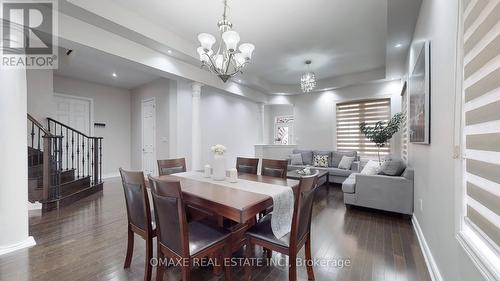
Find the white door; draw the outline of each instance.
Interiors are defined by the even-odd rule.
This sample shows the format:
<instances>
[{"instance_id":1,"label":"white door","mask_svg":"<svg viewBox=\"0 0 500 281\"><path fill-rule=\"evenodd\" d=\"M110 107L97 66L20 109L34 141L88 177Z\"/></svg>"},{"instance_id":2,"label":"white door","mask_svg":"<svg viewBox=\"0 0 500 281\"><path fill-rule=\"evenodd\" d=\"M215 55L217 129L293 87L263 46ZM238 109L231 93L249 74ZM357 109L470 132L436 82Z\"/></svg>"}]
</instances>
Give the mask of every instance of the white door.
<instances>
[{"instance_id":1,"label":"white door","mask_svg":"<svg viewBox=\"0 0 500 281\"><path fill-rule=\"evenodd\" d=\"M55 95L56 105L56 114L55 119L58 121L87 135L90 135L91 129L91 101L86 99L82 99L75 97L63 96Z\"/></svg>"},{"instance_id":2,"label":"white door","mask_svg":"<svg viewBox=\"0 0 500 281\"><path fill-rule=\"evenodd\" d=\"M155 174L156 167L155 138L155 124L156 118L155 101L154 99L142 100L142 168L145 174Z\"/></svg>"},{"instance_id":3,"label":"white door","mask_svg":"<svg viewBox=\"0 0 500 281\"><path fill-rule=\"evenodd\" d=\"M54 119L74 129L83 133L89 137L91 133L92 100L56 94L55 96L56 108ZM62 168L66 169L76 168L79 175L89 175L89 166L87 162L84 166L80 157L84 157L91 151L87 151L90 144L86 138L77 135L66 129L60 130L62 127L57 126L54 133L63 136L62 164ZM76 151L79 151L80 158L75 155ZM68 145L68 149L64 149L66 145ZM73 162L71 155L74 155ZM82 148L82 142L84 142L84 146ZM87 157L84 161L88 161Z\"/></svg>"}]
</instances>

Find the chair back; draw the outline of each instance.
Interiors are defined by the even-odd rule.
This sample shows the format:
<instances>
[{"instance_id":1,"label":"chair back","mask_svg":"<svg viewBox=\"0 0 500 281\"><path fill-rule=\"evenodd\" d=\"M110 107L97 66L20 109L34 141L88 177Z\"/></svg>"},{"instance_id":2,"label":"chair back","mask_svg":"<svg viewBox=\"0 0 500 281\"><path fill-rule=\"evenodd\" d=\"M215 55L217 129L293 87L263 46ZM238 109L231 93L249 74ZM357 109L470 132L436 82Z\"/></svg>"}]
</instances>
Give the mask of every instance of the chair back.
<instances>
[{"instance_id":1,"label":"chair back","mask_svg":"<svg viewBox=\"0 0 500 281\"><path fill-rule=\"evenodd\" d=\"M122 181L124 192L127 210L128 222L138 228L146 232L152 232L151 221L152 223L150 204L145 181L144 175L142 171L126 171L128 170L119 169Z\"/></svg>"},{"instance_id":2,"label":"chair back","mask_svg":"<svg viewBox=\"0 0 500 281\"><path fill-rule=\"evenodd\" d=\"M157 238L161 244L169 249L180 257L187 257L189 254L189 245L187 220L184 203L182 198L182 194L180 182L177 180L158 180L149 176L148 178L150 183L157 228Z\"/></svg>"},{"instance_id":3,"label":"chair back","mask_svg":"<svg viewBox=\"0 0 500 281\"><path fill-rule=\"evenodd\" d=\"M318 177L318 170L314 174L306 176L301 177L298 190L295 192L294 213L293 211L292 226L290 240L290 245L295 244L304 239L305 236L310 232L312 209L314 198L315 191L317 186Z\"/></svg>"},{"instance_id":4,"label":"chair back","mask_svg":"<svg viewBox=\"0 0 500 281\"><path fill-rule=\"evenodd\" d=\"M279 160L263 159L262 162L261 171L261 175L281 178L286 179L287 175L288 165L288 160Z\"/></svg>"},{"instance_id":5,"label":"chair back","mask_svg":"<svg viewBox=\"0 0 500 281\"><path fill-rule=\"evenodd\" d=\"M186 172L186 163L185 158L180 158L176 159L157 160L158 165L158 169L159 175L168 175L176 173Z\"/></svg>"},{"instance_id":6,"label":"chair back","mask_svg":"<svg viewBox=\"0 0 500 281\"><path fill-rule=\"evenodd\" d=\"M249 158L237 157L236 166L237 171L240 173L257 174L258 169L259 159L257 158Z\"/></svg>"}]
</instances>

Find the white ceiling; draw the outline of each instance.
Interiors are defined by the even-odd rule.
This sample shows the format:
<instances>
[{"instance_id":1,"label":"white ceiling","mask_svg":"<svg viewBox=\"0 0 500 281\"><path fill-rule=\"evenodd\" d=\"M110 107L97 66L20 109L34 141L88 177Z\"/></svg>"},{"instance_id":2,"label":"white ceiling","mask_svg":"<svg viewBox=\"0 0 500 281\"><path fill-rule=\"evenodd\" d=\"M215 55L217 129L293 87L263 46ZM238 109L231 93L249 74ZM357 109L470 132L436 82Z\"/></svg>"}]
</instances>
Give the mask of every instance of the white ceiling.
<instances>
[{"instance_id":1,"label":"white ceiling","mask_svg":"<svg viewBox=\"0 0 500 281\"><path fill-rule=\"evenodd\" d=\"M55 70L55 74L62 76L70 77L82 80L125 89L131 89L149 82L159 77L146 71L135 65L125 60L115 56L98 51L94 49L79 45L66 43L64 47L59 49L59 68ZM67 49L72 49L73 51L69 56L65 54ZM112 73L116 73L117 77L113 77Z\"/></svg>"},{"instance_id":2,"label":"white ceiling","mask_svg":"<svg viewBox=\"0 0 500 281\"><path fill-rule=\"evenodd\" d=\"M385 67L386 57L387 15L387 0L309 0L305 1L293 0L230 0L229 18L233 24L233 29L239 33L243 42L250 42L256 45L252 64L246 70L242 78L253 76L273 84L296 84L303 72L307 69L303 62L307 59L313 59L311 70L315 71L319 79L328 78ZM223 6L221 0L146 0L142 1L132 0L113 0L117 4L122 5L130 10L175 33L193 45L192 54L196 56L197 34L201 32L207 32L217 35L218 31L216 24L221 17Z\"/></svg>"}]
</instances>

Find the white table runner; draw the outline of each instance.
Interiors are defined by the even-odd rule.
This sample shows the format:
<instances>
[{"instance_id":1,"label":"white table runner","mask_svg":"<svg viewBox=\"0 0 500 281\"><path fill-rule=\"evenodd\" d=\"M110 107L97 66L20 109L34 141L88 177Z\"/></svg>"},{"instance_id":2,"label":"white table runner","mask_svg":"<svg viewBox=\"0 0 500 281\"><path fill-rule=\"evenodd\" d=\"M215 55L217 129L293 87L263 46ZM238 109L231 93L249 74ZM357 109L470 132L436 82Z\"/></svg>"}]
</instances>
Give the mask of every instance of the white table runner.
<instances>
[{"instance_id":1,"label":"white table runner","mask_svg":"<svg viewBox=\"0 0 500 281\"><path fill-rule=\"evenodd\" d=\"M293 214L294 202L294 196L292 188L288 186L277 185L240 179L235 183L231 183L227 179L223 181L217 181L204 177L204 173L194 171L178 173L172 175L195 180L242 190L267 195L273 198L273 213L271 221L271 225L273 233L277 238L281 238L290 232Z\"/></svg>"}]
</instances>

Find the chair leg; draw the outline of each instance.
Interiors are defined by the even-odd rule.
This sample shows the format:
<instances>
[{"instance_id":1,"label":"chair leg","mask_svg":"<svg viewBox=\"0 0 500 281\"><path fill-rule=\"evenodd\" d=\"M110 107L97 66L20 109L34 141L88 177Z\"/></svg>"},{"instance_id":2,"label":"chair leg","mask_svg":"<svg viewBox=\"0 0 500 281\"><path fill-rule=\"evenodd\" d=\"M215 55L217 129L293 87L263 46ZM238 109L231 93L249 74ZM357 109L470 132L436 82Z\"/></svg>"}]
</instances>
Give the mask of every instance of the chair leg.
<instances>
[{"instance_id":1,"label":"chair leg","mask_svg":"<svg viewBox=\"0 0 500 281\"><path fill-rule=\"evenodd\" d=\"M146 253L145 266L144 281L149 281L151 280L152 270L151 260L153 257L153 239L152 237L148 237L146 240Z\"/></svg>"},{"instance_id":2,"label":"chair leg","mask_svg":"<svg viewBox=\"0 0 500 281\"><path fill-rule=\"evenodd\" d=\"M246 242L245 253L245 259L246 261L244 263L244 276L243 280L251 281L251 274L252 268L249 260L252 256L253 253L252 248L253 246L249 238Z\"/></svg>"},{"instance_id":3,"label":"chair leg","mask_svg":"<svg viewBox=\"0 0 500 281\"><path fill-rule=\"evenodd\" d=\"M232 251L231 246L229 243L225 243L227 244L224 247L224 253L222 263L224 265L225 269L225 280L227 281L231 281L232 279L232 268L231 263Z\"/></svg>"},{"instance_id":4,"label":"chair leg","mask_svg":"<svg viewBox=\"0 0 500 281\"><path fill-rule=\"evenodd\" d=\"M182 270L182 281L190 281L190 280L191 262L189 258L186 265L183 261Z\"/></svg>"},{"instance_id":5,"label":"chair leg","mask_svg":"<svg viewBox=\"0 0 500 281\"><path fill-rule=\"evenodd\" d=\"M163 265L163 261L165 257L159 248L159 245L158 247L157 254L158 262L156 272L156 281L161 281L163 280L165 265Z\"/></svg>"},{"instance_id":6,"label":"chair leg","mask_svg":"<svg viewBox=\"0 0 500 281\"><path fill-rule=\"evenodd\" d=\"M124 268L129 268L131 263L133 253L134 243L134 233L129 226L128 231L128 236L127 247L126 258L124 264Z\"/></svg>"},{"instance_id":7,"label":"chair leg","mask_svg":"<svg viewBox=\"0 0 500 281\"><path fill-rule=\"evenodd\" d=\"M310 234L309 234L305 244L305 250L306 266L308 278L308 280L313 280L315 279L312 265L311 244L311 239Z\"/></svg>"},{"instance_id":8,"label":"chair leg","mask_svg":"<svg viewBox=\"0 0 500 281\"><path fill-rule=\"evenodd\" d=\"M297 279L297 275L296 262L297 264L296 257L296 253L291 253L289 256L289 281L296 281Z\"/></svg>"}]
</instances>

